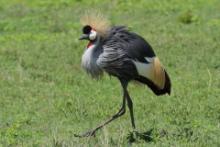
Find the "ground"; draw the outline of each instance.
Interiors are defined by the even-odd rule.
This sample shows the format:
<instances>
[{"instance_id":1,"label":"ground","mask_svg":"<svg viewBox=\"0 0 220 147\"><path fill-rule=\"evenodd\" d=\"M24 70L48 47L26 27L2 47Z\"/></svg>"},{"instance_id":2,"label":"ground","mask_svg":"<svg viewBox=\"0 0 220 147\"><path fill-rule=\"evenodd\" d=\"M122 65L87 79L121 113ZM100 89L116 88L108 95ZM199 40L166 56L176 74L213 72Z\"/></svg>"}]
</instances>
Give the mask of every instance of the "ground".
<instances>
[{"instance_id":1,"label":"ground","mask_svg":"<svg viewBox=\"0 0 220 147\"><path fill-rule=\"evenodd\" d=\"M220 21L220 0L162 0L158 1L152 0L122 0L109 2L100 0L31 0L0 0L0 146L112 146L177 146L220 146ZM172 85L172 92L170 96L166 95L157 97L145 86L134 83L129 84L129 91L134 103L134 111L137 129L140 135L131 133L132 129L128 113L98 132L95 138L75 139L74 134L80 133L95 126L119 110L122 97L120 83L113 77L106 75L99 81L91 79L81 68L81 56L87 43L78 41L82 27L79 21L81 15L88 9L92 11L98 9L106 15L114 25L126 25L133 31L143 36L152 46L171 77ZM148 137L143 137L144 132Z\"/></svg>"}]
</instances>

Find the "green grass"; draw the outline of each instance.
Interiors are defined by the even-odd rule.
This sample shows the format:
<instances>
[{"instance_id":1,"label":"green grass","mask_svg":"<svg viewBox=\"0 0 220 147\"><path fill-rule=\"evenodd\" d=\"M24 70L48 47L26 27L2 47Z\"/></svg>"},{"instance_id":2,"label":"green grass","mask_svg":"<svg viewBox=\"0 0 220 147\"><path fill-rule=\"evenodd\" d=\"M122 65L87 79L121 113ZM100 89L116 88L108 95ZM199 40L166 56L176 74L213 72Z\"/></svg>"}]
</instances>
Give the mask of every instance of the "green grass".
<instances>
[{"instance_id":1,"label":"green grass","mask_svg":"<svg viewBox=\"0 0 220 147\"><path fill-rule=\"evenodd\" d=\"M81 69L80 62L86 43L78 41L82 27L79 22L79 17L87 9L99 9L107 15L113 24L126 25L134 31L145 37L152 46L169 73L172 81L172 95L157 97L145 86L141 86L134 84L129 84L129 90L134 103L134 110L137 128L140 133L148 131L150 136L153 140L147 141L137 137L132 146L220 146L220 23L220 0L214 0L183 0L163 0L159 1L151 0L142 0L114 1L110 3L99 0L78 0L74 1L68 0L23 0L0 0L0 146L127 146L131 137L130 133L132 129L128 113L98 132L95 138L78 139L74 137L74 133L79 133L94 127L119 109L122 97L120 83L113 77L106 75L99 81L93 80Z\"/></svg>"}]
</instances>

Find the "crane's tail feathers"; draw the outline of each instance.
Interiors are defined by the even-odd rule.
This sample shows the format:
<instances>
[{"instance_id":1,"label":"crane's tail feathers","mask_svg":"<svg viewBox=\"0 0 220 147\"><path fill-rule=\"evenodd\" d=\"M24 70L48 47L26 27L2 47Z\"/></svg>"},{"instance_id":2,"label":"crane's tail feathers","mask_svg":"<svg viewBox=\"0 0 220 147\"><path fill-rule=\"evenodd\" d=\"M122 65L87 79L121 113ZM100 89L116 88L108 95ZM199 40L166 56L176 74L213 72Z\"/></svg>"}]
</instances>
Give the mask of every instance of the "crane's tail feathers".
<instances>
[{"instance_id":1,"label":"crane's tail feathers","mask_svg":"<svg viewBox=\"0 0 220 147\"><path fill-rule=\"evenodd\" d=\"M171 84L170 79L166 71L163 67L160 61L157 57L154 57L147 70L149 71L144 73L146 73L145 75L141 74L134 80L136 80L147 85L156 95L161 95L166 93L170 94L171 90Z\"/></svg>"}]
</instances>

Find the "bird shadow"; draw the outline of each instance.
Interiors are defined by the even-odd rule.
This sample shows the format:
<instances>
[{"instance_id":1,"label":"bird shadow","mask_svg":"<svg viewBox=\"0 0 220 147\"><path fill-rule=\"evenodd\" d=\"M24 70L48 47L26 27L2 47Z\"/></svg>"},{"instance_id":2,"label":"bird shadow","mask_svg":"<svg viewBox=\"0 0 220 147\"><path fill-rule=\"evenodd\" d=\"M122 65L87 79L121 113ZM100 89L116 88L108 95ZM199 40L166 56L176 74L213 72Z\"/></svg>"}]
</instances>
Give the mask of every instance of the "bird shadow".
<instances>
[{"instance_id":1,"label":"bird shadow","mask_svg":"<svg viewBox=\"0 0 220 147\"><path fill-rule=\"evenodd\" d=\"M130 132L127 136L127 140L129 144L130 144L141 141L142 140L146 142L147 143L153 142L157 140L156 139L160 138L165 137L169 134L168 133L166 130L163 130L165 129L159 130L155 128L152 128L144 132L140 132L136 131Z\"/></svg>"},{"instance_id":2,"label":"bird shadow","mask_svg":"<svg viewBox=\"0 0 220 147\"><path fill-rule=\"evenodd\" d=\"M150 129L144 132L136 132L138 131L129 132L129 134L127 136L127 140L129 144L136 142L139 140L144 140L146 142L152 142L153 140L153 129Z\"/></svg>"}]
</instances>

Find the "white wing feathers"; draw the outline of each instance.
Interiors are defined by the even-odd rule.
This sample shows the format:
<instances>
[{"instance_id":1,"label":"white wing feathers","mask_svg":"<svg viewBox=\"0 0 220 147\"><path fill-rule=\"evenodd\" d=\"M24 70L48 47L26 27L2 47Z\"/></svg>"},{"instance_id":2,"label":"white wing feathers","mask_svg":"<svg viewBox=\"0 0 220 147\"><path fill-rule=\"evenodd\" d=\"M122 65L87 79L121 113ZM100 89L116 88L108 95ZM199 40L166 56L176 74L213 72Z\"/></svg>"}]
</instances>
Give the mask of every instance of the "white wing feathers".
<instances>
[{"instance_id":1,"label":"white wing feathers","mask_svg":"<svg viewBox=\"0 0 220 147\"><path fill-rule=\"evenodd\" d=\"M156 85L161 89L163 89L165 85L165 73L163 68L158 58L156 57L148 58L147 56L145 59L150 63L145 63L133 60L133 62L135 65L137 69L139 75L140 75L149 79Z\"/></svg>"}]
</instances>

